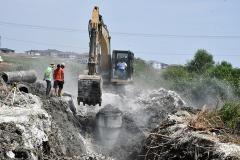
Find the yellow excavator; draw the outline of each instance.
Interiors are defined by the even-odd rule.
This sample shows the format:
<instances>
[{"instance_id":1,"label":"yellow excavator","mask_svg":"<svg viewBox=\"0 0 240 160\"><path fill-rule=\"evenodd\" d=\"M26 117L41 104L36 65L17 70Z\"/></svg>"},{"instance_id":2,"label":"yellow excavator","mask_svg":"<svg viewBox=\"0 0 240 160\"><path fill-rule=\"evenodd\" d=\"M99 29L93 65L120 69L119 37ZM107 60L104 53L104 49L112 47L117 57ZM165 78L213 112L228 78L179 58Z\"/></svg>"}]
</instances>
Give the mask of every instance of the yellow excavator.
<instances>
[{"instance_id":1,"label":"yellow excavator","mask_svg":"<svg viewBox=\"0 0 240 160\"><path fill-rule=\"evenodd\" d=\"M78 96L77 98L78 104L83 103L84 106L86 104L95 106L97 103L101 107L102 99L102 85L114 84L118 85L123 84L127 84L133 81L133 67L134 55L131 51L117 50L113 50L111 57L111 51L110 42L111 38L108 30L106 25L104 24L102 16L99 13L99 8L95 6L92 13L92 17L89 21L88 29L90 41L89 45L90 49L89 48L88 71L88 75L79 75L78 86ZM125 68L124 71L118 69L119 63L124 63Z\"/></svg>"}]
</instances>

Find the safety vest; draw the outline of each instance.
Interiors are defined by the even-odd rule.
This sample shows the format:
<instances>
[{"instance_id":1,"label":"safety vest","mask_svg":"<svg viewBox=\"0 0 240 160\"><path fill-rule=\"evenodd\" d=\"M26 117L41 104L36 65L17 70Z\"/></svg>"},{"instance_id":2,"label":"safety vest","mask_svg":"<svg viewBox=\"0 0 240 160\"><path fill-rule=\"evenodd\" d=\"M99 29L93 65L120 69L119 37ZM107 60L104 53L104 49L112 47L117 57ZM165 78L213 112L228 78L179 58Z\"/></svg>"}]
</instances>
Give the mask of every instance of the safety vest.
<instances>
[{"instance_id":1,"label":"safety vest","mask_svg":"<svg viewBox=\"0 0 240 160\"><path fill-rule=\"evenodd\" d=\"M51 67L50 66L46 68L44 72L44 80L48 80L51 81L52 79L52 71L53 71Z\"/></svg>"}]
</instances>

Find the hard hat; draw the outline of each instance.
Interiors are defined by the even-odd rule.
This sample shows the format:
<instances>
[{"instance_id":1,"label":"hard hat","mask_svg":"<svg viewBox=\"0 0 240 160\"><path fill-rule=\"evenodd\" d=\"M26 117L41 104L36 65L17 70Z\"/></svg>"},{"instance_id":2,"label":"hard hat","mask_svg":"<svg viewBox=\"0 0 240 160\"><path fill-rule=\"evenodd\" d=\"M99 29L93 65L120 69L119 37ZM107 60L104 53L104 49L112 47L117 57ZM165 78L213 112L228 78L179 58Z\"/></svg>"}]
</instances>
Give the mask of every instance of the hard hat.
<instances>
[{"instance_id":1,"label":"hard hat","mask_svg":"<svg viewBox=\"0 0 240 160\"><path fill-rule=\"evenodd\" d=\"M49 66L52 68L56 67L54 66L56 65L52 63L51 62Z\"/></svg>"},{"instance_id":2,"label":"hard hat","mask_svg":"<svg viewBox=\"0 0 240 160\"><path fill-rule=\"evenodd\" d=\"M61 63L61 66L65 66L65 63Z\"/></svg>"}]
</instances>

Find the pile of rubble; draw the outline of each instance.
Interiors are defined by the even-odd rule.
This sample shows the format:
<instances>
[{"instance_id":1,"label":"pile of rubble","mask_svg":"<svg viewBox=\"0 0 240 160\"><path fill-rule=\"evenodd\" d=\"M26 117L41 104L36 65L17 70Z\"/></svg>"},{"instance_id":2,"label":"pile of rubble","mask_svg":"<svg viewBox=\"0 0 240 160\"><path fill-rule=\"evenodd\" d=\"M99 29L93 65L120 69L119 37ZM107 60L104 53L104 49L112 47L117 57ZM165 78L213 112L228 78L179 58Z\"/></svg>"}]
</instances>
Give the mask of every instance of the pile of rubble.
<instances>
[{"instance_id":1,"label":"pile of rubble","mask_svg":"<svg viewBox=\"0 0 240 160\"><path fill-rule=\"evenodd\" d=\"M215 122L210 125L210 121L205 120L206 123L200 123L200 120L199 116L203 116L204 111L199 114L194 114L198 112L198 111L188 107L184 101L175 92L162 89L157 90L159 91L154 91L145 98L141 98L138 102L143 108L140 113L147 113L140 116L143 117L147 115L149 116L141 122L146 122L141 124L141 128L146 132L148 136L143 147L141 152L139 153L138 160L167 159L171 159L175 160L182 159L199 159L203 160L210 159L218 159L222 160L229 159L235 160L240 158L240 146L233 143L223 143L222 138L224 133L219 129L224 127L224 125L219 119L220 118L211 116L211 120ZM135 115L135 117L140 118ZM197 121L198 125L195 122Z\"/></svg>"},{"instance_id":2,"label":"pile of rubble","mask_svg":"<svg viewBox=\"0 0 240 160\"><path fill-rule=\"evenodd\" d=\"M240 159L240 146L236 144L230 143L222 143L219 138L221 133L216 130L214 132L198 130L189 127L189 120L193 116L186 111L179 111L174 114L169 115L167 119L161 123L159 127L155 128L149 135L143 148L138 160L166 159L170 159L177 160L181 159L185 160L190 159L209 160L213 159L224 160L236 160Z\"/></svg>"},{"instance_id":3,"label":"pile of rubble","mask_svg":"<svg viewBox=\"0 0 240 160\"><path fill-rule=\"evenodd\" d=\"M21 93L16 92L15 94L9 92L9 99L0 102L0 124L1 128L0 137L1 137L0 142L0 151L1 149L0 156L2 158L12 158L33 159L37 157L43 157L47 146L49 135L51 131L51 118L45 110L41 108L42 104L39 98L31 94L27 94ZM8 101L13 99L13 95L15 97L14 101Z\"/></svg>"},{"instance_id":4,"label":"pile of rubble","mask_svg":"<svg viewBox=\"0 0 240 160\"><path fill-rule=\"evenodd\" d=\"M134 113L133 112L134 118L134 119L138 124L139 127L149 132L150 131L158 126L161 121L167 118L168 115L184 108L189 108L184 101L178 94L173 91L168 90L161 88L158 90L156 90L147 95L143 97L137 98L139 99L135 102L139 105L139 109Z\"/></svg>"},{"instance_id":5,"label":"pile of rubble","mask_svg":"<svg viewBox=\"0 0 240 160\"><path fill-rule=\"evenodd\" d=\"M139 98L133 103L137 106L130 106L134 109L128 111L124 109L123 115L123 125L120 133L118 139L111 149L104 151L104 147L101 152L105 152L118 160L134 160L138 159L141 160L164 159L203 159L201 160L210 159L238 159L239 147L238 145L231 143L222 143L219 136L216 136L221 133L215 132L204 132L201 130L194 129L191 125L193 121L191 119L196 116L197 110L187 106L187 104L183 101L179 95L172 91L161 88L152 92L149 94ZM125 105L129 105L129 100ZM227 146L227 150L223 148ZM123 109L129 108L128 106Z\"/></svg>"}]
</instances>

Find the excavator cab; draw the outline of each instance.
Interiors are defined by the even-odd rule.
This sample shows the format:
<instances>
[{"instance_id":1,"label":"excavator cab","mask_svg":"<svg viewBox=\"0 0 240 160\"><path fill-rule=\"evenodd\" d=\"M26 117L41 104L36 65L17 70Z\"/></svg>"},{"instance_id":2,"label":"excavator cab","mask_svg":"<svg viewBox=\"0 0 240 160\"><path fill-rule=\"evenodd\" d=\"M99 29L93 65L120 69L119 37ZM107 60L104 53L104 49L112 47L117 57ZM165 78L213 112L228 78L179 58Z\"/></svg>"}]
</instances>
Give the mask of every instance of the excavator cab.
<instances>
[{"instance_id":1,"label":"excavator cab","mask_svg":"<svg viewBox=\"0 0 240 160\"><path fill-rule=\"evenodd\" d=\"M118 50L113 50L112 56L111 73L111 82L115 84L125 84L129 83L133 81L133 69L134 53L130 51Z\"/></svg>"}]
</instances>

